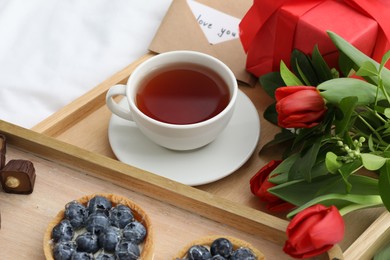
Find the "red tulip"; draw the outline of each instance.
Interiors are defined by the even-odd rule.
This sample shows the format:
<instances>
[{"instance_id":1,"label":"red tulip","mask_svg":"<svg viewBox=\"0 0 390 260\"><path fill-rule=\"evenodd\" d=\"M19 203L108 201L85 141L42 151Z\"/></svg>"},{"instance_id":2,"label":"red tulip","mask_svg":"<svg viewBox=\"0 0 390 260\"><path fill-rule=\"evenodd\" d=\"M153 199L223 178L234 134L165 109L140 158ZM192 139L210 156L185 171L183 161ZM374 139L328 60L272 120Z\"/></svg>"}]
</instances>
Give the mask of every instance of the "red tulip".
<instances>
[{"instance_id":1,"label":"red tulip","mask_svg":"<svg viewBox=\"0 0 390 260\"><path fill-rule=\"evenodd\" d=\"M250 183L251 192L255 195L260 198L261 201L266 202L266 208L271 211L276 212L286 211L291 209L296 206L291 204L268 192L268 189L276 185L269 181L269 176L272 171L283 161L279 160L273 160L263 167L251 178Z\"/></svg>"},{"instance_id":2,"label":"red tulip","mask_svg":"<svg viewBox=\"0 0 390 260\"><path fill-rule=\"evenodd\" d=\"M288 239L283 248L284 252L295 258L307 258L319 255L329 250L335 244L341 241L344 235L344 220L335 206L326 207L322 205L318 204L307 208L296 215L289 224L287 228L287 235Z\"/></svg>"},{"instance_id":3,"label":"red tulip","mask_svg":"<svg viewBox=\"0 0 390 260\"><path fill-rule=\"evenodd\" d=\"M311 86L289 86L287 87L281 87L276 89L275 95L277 103L276 104L276 110L278 114L278 125L285 128L310 128L320 123L326 111L326 108L324 100L317 89Z\"/></svg>"}]
</instances>

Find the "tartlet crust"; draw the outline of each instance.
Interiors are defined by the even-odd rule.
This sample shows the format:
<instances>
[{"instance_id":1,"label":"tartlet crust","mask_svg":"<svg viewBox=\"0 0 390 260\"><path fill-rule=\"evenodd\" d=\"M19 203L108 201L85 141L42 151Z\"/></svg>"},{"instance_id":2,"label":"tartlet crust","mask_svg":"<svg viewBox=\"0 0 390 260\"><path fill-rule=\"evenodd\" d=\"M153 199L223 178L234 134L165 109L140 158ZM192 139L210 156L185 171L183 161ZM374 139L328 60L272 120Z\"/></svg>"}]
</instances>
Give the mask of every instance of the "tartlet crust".
<instances>
[{"instance_id":1,"label":"tartlet crust","mask_svg":"<svg viewBox=\"0 0 390 260\"><path fill-rule=\"evenodd\" d=\"M125 197L113 194L95 193L96 194L87 195L80 198L76 200L85 206L89 200L96 196L102 196L110 200L113 206L120 204L127 206L133 211L134 218L138 221L144 225L147 231L147 235L142 245L142 251L139 259L153 259L153 234L152 225L150 219L143 209L129 199ZM64 215L65 209L59 211L55 218L49 223L45 232L43 242L44 256L49 260L54 260L53 253L53 243L51 238L51 234L52 230L60 221L64 219Z\"/></svg>"},{"instance_id":2,"label":"tartlet crust","mask_svg":"<svg viewBox=\"0 0 390 260\"><path fill-rule=\"evenodd\" d=\"M191 242L182 248L176 255L173 259L174 260L182 259L186 257L188 249L192 246L197 245L210 246L214 240L218 239L219 238L225 238L229 240L233 244L233 248L234 250L240 247L245 247L250 249L256 255L258 260L265 260L265 257L263 253L249 243L245 241L235 237L230 236L218 235L212 235L208 236L202 237Z\"/></svg>"}]
</instances>

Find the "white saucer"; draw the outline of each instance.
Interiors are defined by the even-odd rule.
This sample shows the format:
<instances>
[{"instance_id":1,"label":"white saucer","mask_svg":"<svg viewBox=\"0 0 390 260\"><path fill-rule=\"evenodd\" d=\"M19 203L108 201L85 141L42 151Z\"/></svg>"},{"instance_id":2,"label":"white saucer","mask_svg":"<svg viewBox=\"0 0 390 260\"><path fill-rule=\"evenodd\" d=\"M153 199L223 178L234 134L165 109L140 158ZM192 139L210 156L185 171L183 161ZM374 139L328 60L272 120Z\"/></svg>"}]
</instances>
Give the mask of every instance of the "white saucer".
<instances>
[{"instance_id":1,"label":"white saucer","mask_svg":"<svg viewBox=\"0 0 390 260\"><path fill-rule=\"evenodd\" d=\"M190 151L174 151L167 149L155 144L142 134L134 123L123 119L113 114L109 123L108 132L109 141L112 149L117 158L122 162L184 184L193 186L205 184L216 181L229 175L243 165L250 157L257 145L260 134L260 120L256 109L250 99L241 91L239 91L235 111L227 127L216 140L202 148ZM128 105L124 97L119 104L125 107Z\"/></svg>"}]
</instances>

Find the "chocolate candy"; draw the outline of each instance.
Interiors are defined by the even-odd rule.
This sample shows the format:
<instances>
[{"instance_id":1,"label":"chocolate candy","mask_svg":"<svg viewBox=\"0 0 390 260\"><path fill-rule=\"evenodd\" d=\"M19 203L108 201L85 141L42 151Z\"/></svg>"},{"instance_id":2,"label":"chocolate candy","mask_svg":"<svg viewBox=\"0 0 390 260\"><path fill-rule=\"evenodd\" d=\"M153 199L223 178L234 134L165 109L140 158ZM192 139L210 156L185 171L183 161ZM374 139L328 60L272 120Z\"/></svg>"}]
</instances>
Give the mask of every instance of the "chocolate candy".
<instances>
[{"instance_id":1,"label":"chocolate candy","mask_svg":"<svg viewBox=\"0 0 390 260\"><path fill-rule=\"evenodd\" d=\"M10 160L4 167L0 172L0 179L3 190L8 193L23 194L29 194L33 192L35 181L36 176L34 167L32 162L27 160Z\"/></svg>"},{"instance_id":2,"label":"chocolate candy","mask_svg":"<svg viewBox=\"0 0 390 260\"><path fill-rule=\"evenodd\" d=\"M5 166L5 162L6 160L5 156L6 152L6 138L5 136L0 134L0 170Z\"/></svg>"}]
</instances>

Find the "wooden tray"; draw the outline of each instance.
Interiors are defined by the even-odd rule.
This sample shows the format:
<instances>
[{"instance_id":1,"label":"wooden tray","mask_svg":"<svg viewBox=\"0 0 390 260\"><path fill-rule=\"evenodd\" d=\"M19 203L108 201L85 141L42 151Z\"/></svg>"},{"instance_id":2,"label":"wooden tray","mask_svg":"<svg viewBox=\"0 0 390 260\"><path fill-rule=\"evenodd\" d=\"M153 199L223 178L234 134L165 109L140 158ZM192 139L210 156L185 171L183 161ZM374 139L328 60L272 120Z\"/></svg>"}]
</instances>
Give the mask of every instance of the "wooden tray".
<instances>
[{"instance_id":1,"label":"wooden tray","mask_svg":"<svg viewBox=\"0 0 390 260\"><path fill-rule=\"evenodd\" d=\"M88 174L96 177L106 183L115 184L130 190L158 199L163 202L199 215L213 221L219 222L242 232L253 239L259 239L274 242L280 247L272 254L278 254L278 259L287 258L280 249L285 239L285 229L288 223L282 215L276 216L265 212L258 200L251 193L249 187L249 179L266 163L272 159L279 158L278 150L268 150L259 154L261 146L272 138L277 128L262 119L263 110L273 101L263 91L261 86L239 88L251 99L258 111L261 119L261 135L257 148L251 158L239 169L228 177L214 183L195 187L191 187L177 183L122 163L117 161L110 147L107 136L107 127L111 114L105 105L105 94L109 87L116 84L124 84L131 73L137 65L154 55L147 54L56 113L32 128L34 132L28 131L28 137L23 139L28 143L32 135L39 140L47 140L39 149L29 150L35 153L41 154L51 160L57 160L84 169ZM383 209L371 209L349 214L345 217L346 227L345 238L340 245L341 249L347 254L349 247L361 236L364 231L374 228L373 222L381 216ZM43 147L47 151L47 147L54 152L40 152ZM13 129L8 133L13 136ZM24 149L31 146L22 145ZM37 141L34 146L41 144Z\"/></svg>"}]
</instances>

